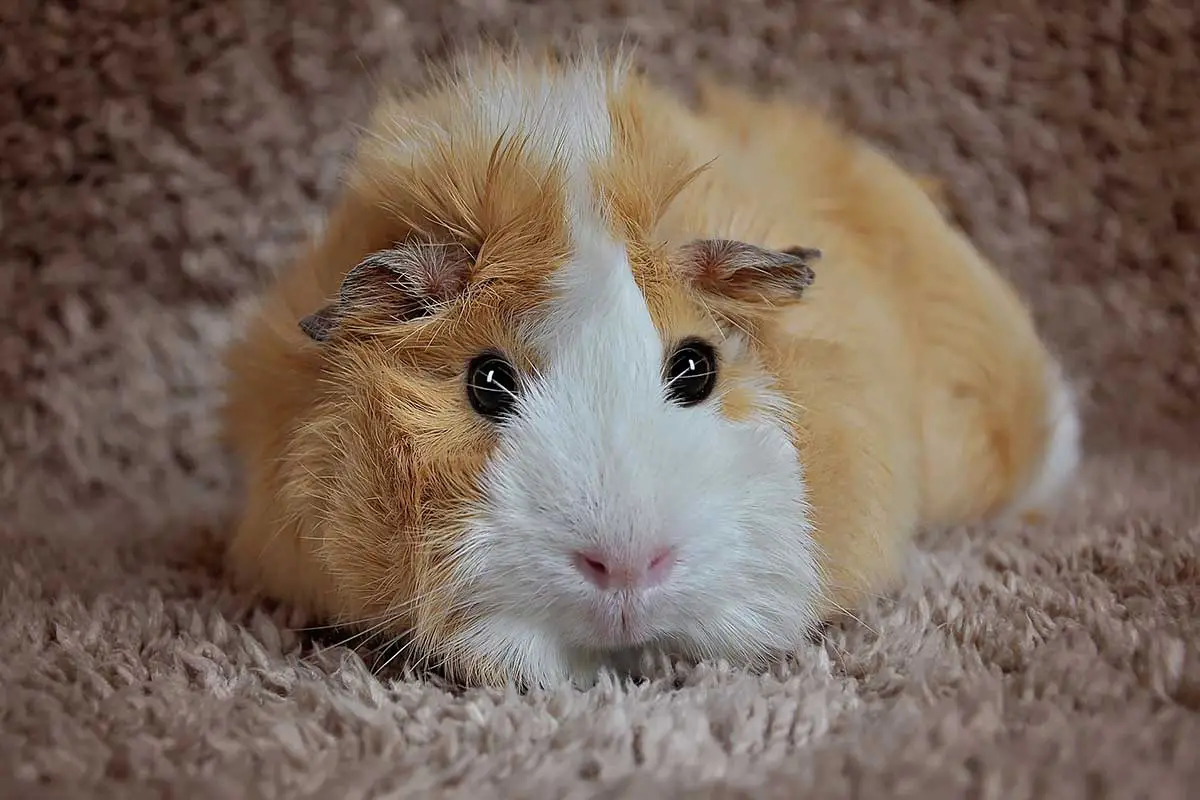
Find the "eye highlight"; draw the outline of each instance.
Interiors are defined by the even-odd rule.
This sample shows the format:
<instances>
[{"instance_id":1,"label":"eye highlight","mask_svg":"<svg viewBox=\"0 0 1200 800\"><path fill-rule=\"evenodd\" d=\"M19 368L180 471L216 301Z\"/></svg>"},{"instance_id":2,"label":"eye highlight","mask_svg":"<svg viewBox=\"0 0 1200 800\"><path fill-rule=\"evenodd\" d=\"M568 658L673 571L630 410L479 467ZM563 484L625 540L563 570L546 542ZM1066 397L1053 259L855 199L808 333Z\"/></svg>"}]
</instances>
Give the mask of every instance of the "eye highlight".
<instances>
[{"instance_id":1,"label":"eye highlight","mask_svg":"<svg viewBox=\"0 0 1200 800\"><path fill-rule=\"evenodd\" d=\"M466 384L468 399L474 411L484 417L497 420L511 413L517 401L520 386L516 368L501 355L488 351L476 357L468 365L466 376Z\"/></svg>"},{"instance_id":2,"label":"eye highlight","mask_svg":"<svg viewBox=\"0 0 1200 800\"><path fill-rule=\"evenodd\" d=\"M693 338L680 344L667 360L664 370L665 387L669 398L672 402L685 407L693 406L702 402L710 396L715 388L717 376L717 362L715 350L707 343Z\"/></svg>"}]
</instances>

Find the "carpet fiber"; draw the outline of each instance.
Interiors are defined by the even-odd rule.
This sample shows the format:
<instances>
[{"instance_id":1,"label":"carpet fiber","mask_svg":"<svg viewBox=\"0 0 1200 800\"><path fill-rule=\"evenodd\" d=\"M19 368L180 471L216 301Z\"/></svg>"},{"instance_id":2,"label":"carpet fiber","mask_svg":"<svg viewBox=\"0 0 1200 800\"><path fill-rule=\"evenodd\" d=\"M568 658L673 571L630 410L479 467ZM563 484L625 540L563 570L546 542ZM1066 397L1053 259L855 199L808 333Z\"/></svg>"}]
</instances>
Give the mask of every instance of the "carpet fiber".
<instances>
[{"instance_id":1,"label":"carpet fiber","mask_svg":"<svg viewBox=\"0 0 1200 800\"><path fill-rule=\"evenodd\" d=\"M1200 786L1200 175L1200 11L1194 2L868 0L643 0L181 1L9 0L0 7L0 756L0 796L9 797L714 797L1181 797ZM286 611L255 606L224 587L219 554L235 507L231 465L213 439L218 351L271 269L284 262L327 203L373 87L480 33L505 40L515 31L530 39L571 35L638 41L648 70L684 89L699 65L744 84L821 93L842 116L911 165L943 176L955 218L1033 301L1041 325L1081 387L1088 427L1084 473L1058 520L1014 530L965 529L922 536L908 584L771 674L749 674L714 664L676 669L648 684L519 696L489 691L455 692L415 678L378 679L348 650L314 647Z\"/></svg>"}]
</instances>

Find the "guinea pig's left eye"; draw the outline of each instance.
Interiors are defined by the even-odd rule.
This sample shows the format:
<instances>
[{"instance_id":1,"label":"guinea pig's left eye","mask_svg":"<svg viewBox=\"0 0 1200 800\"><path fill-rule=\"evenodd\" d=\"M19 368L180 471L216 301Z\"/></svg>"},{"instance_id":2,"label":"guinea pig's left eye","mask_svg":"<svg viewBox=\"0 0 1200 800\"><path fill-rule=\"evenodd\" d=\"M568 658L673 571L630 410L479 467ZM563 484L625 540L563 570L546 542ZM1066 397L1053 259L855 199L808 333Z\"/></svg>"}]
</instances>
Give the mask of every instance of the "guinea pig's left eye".
<instances>
[{"instance_id":1,"label":"guinea pig's left eye","mask_svg":"<svg viewBox=\"0 0 1200 800\"><path fill-rule=\"evenodd\" d=\"M500 418L511 412L517 400L519 383L516 369L509 361L494 353L484 353L471 361L467 370L467 392L469 401L473 409L482 416L494 419Z\"/></svg>"},{"instance_id":2,"label":"guinea pig's left eye","mask_svg":"<svg viewBox=\"0 0 1200 800\"><path fill-rule=\"evenodd\" d=\"M698 404L710 396L715 386L717 377L717 361L715 352L711 346L699 340L689 340L678 347L667 361L664 372L667 394L671 400L683 406L690 406Z\"/></svg>"}]
</instances>

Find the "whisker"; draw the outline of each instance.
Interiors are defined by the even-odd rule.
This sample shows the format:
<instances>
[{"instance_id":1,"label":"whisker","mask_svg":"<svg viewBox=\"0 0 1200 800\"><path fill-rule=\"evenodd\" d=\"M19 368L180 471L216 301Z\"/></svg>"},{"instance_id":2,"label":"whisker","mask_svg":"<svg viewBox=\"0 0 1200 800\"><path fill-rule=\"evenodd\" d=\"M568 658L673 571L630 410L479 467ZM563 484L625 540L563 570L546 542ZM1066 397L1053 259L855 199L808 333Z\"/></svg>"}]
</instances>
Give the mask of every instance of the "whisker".
<instances>
[{"instance_id":1,"label":"whisker","mask_svg":"<svg viewBox=\"0 0 1200 800\"><path fill-rule=\"evenodd\" d=\"M842 606L834 601L830 600L831 605L852 619L868 631L878 637L882 637L879 631L872 627L859 617L846 608Z\"/></svg>"},{"instance_id":2,"label":"whisker","mask_svg":"<svg viewBox=\"0 0 1200 800\"><path fill-rule=\"evenodd\" d=\"M712 370L701 373L689 373L686 377L691 378L698 378L703 377L705 378L717 374ZM686 376L680 375L671 378L667 384L669 387Z\"/></svg>"},{"instance_id":3,"label":"whisker","mask_svg":"<svg viewBox=\"0 0 1200 800\"><path fill-rule=\"evenodd\" d=\"M384 672L391 663L410 649L416 642L416 638L411 638L385 661L381 666L372 668L372 673L378 675ZM386 649L392 647L404 637L402 636L396 636L382 649Z\"/></svg>"},{"instance_id":4,"label":"whisker","mask_svg":"<svg viewBox=\"0 0 1200 800\"><path fill-rule=\"evenodd\" d=\"M485 392L490 391L497 391L497 387L486 386L482 386L472 383L467 383L468 387L476 390ZM501 386L498 391L502 391L512 398L517 400L517 394L505 387Z\"/></svg>"}]
</instances>

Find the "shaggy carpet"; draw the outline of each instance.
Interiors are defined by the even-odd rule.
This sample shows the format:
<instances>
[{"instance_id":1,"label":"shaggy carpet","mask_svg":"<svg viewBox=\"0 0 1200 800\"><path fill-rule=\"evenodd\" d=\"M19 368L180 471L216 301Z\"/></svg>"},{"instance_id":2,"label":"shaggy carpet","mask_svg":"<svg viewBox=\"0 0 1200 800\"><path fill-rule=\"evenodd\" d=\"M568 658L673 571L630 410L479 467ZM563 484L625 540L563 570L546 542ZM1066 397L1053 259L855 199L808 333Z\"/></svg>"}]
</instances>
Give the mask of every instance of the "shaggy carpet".
<instances>
[{"instance_id":1,"label":"shaggy carpet","mask_svg":"<svg viewBox=\"0 0 1200 800\"><path fill-rule=\"evenodd\" d=\"M532 797L1196 797L1200 789L1200 156L1200 8L1193 1L703 0L411 0L212 0L6 0L0 11L0 797L74 797ZM492 691L457 692L411 675L375 677L355 653L313 644L287 612L255 605L224 588L219 553L236 504L229 461L213 439L218 352L268 271L285 261L328 200L372 88L481 33L504 40L516 33L530 39L571 35L638 41L646 68L684 89L700 64L745 84L819 91L841 115L910 164L944 176L954 217L1032 300L1044 330L1075 376L1085 401L1088 459L1060 517L1035 527L934 532L922 537L908 584L779 669L756 675L715 664L674 668L648 684L518 695Z\"/></svg>"}]
</instances>

